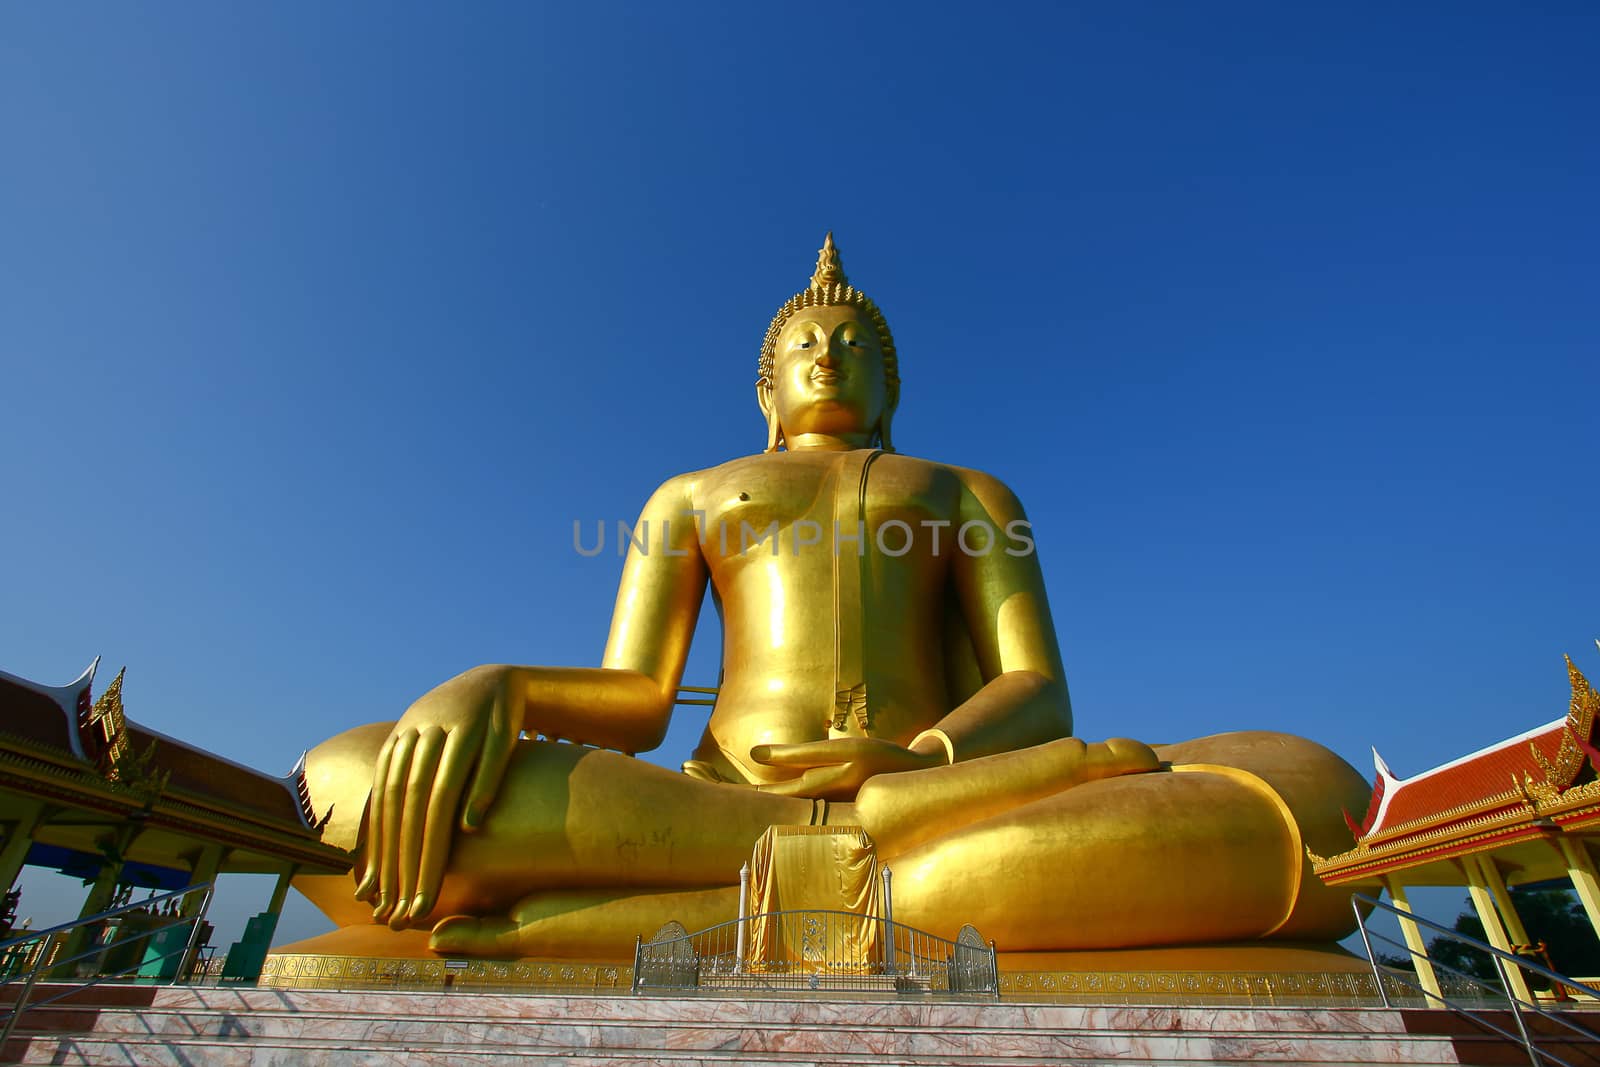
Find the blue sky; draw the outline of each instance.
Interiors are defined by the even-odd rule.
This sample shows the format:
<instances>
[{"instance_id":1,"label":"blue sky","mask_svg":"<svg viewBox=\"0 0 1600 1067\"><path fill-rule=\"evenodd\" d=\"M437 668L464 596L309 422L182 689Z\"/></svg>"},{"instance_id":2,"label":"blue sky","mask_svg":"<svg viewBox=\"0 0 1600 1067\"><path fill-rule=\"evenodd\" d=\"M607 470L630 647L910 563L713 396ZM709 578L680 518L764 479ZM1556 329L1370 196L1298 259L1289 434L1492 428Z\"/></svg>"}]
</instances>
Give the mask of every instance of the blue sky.
<instances>
[{"instance_id":1,"label":"blue sky","mask_svg":"<svg viewBox=\"0 0 1600 1067\"><path fill-rule=\"evenodd\" d=\"M905 388L894 436L902 451L992 471L1018 491L1034 521L1082 735L1171 740L1242 727L1287 729L1323 741L1369 774L1371 745L1405 776L1565 712L1564 651L1600 679L1595 567L1596 296L1600 14L1590 5L1059 5L806 11L757 5L198 6L6 7L0 15L0 390L0 487L0 669L59 684L98 654L127 670L130 715L243 762L282 774L304 748L348 725L392 717L435 683L477 662L597 663L621 564L573 554L571 521L630 518L658 481L762 447L751 384L767 318L807 277L824 230L835 230L850 277L882 305L897 336ZM686 683L714 682L717 635L708 609ZM659 760L683 759L704 720L685 708Z\"/></svg>"}]
</instances>

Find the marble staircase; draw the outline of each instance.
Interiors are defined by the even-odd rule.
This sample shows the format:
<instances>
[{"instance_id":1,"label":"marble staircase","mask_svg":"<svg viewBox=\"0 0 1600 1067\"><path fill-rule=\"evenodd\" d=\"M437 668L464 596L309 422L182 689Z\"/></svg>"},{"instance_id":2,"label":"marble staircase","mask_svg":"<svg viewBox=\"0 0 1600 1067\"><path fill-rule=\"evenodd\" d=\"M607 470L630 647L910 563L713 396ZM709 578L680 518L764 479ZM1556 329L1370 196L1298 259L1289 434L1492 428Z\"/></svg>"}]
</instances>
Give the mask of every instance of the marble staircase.
<instances>
[{"instance_id":1,"label":"marble staircase","mask_svg":"<svg viewBox=\"0 0 1600 1067\"><path fill-rule=\"evenodd\" d=\"M556 1061L580 1067L602 1063L674 1065L727 1064L1027 1065L1038 1064L1386 1064L1527 1063L1524 1052L1428 1012L1407 1013L1370 1008L1146 1007L935 1001L919 997L814 995L804 999L734 999L721 997L275 990L250 988L102 986L51 1006L29 1010L0 1056L6 1063L201 1065L503 1064Z\"/></svg>"}]
</instances>

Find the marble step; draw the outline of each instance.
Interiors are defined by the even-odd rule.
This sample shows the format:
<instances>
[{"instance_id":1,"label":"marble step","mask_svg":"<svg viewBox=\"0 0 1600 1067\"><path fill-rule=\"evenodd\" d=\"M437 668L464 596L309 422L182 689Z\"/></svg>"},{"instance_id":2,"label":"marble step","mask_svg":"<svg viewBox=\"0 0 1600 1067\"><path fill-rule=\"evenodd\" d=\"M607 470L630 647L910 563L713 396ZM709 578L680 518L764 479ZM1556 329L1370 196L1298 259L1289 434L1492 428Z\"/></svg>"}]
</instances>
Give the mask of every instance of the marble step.
<instances>
[{"instance_id":1,"label":"marble step","mask_svg":"<svg viewBox=\"0 0 1600 1067\"><path fill-rule=\"evenodd\" d=\"M67 1009L60 1018L27 1019L29 1032L46 1042L50 1035L111 1041L162 1042L221 1041L292 1045L299 1042L330 1043L353 1048L484 1047L559 1055L575 1048L594 1050L671 1050L678 1054L736 1051L754 1056L794 1052L832 1056L901 1057L914 1061L975 1054L1036 1062L1109 1055L1135 1056L1154 1061L1216 1060L1247 1049L1254 1058L1324 1063L1391 1062L1414 1060L1428 1047L1449 1048L1451 1038L1374 1033L1163 1031L1147 1028L1044 1030L1014 1027L910 1028L849 1023L842 1026L752 1026L735 1023L675 1023L652 1020L605 1021L543 1020L470 1021L459 1016L406 1018L384 1015L360 1017L291 1013L214 1013L105 1011L93 1017L82 1009Z\"/></svg>"},{"instance_id":2,"label":"marble step","mask_svg":"<svg viewBox=\"0 0 1600 1067\"><path fill-rule=\"evenodd\" d=\"M796 1031L832 1031L843 1025L886 1031L971 1033L1107 1032L1127 1030L1175 1035L1226 1032L1310 1036L1336 1034L1378 1037L1408 1032L1397 1014L1378 1010L1334 1013L1303 1010L1229 1012L1138 1008L1072 1008L1041 1012L1037 1006L997 1006L976 1012L905 1012L868 1002L829 1006L819 1013L814 1005L794 1004L753 1012L737 1001L711 1001L597 1004L581 1000L568 1004L525 1003L508 1012L463 996L441 1006L386 1005L382 993L350 1001L347 1005L152 1004L59 1004L29 1009L25 1020L33 1029L125 1028L135 1024L146 1029L210 1020L233 1021L255 1019L269 1025L339 1027L470 1025L517 1028L563 1026L754 1028L777 1026Z\"/></svg>"},{"instance_id":3,"label":"marble step","mask_svg":"<svg viewBox=\"0 0 1600 1067\"><path fill-rule=\"evenodd\" d=\"M341 1018L387 1017L562 1022L585 1020L735 1023L743 1025L836 1026L845 1021L873 1026L955 1029L972 1026L1059 1030L1147 1029L1185 1031L1405 1033L1405 1025L1398 1013L1370 1007L1306 1008L1093 1005L980 1000L958 1001L895 996L803 997L640 996L545 993L533 994L289 990L248 988L131 986L106 984L75 994L57 1006L79 1006L99 1010L117 1007L193 1013L329 1015ZM55 991L42 985L37 1000Z\"/></svg>"},{"instance_id":4,"label":"marble step","mask_svg":"<svg viewBox=\"0 0 1600 1067\"><path fill-rule=\"evenodd\" d=\"M301 991L199 988L99 987L60 1004L30 1010L1 1058L9 1062L107 1064L328 1064L606 1062L674 1064L807 1063L925 1065L1261 1063L1320 1064L1503 1062L1493 1040L1455 1033L1410 1034L1400 1013L1371 1009L1174 1008L954 1002L862 997L821 1000Z\"/></svg>"},{"instance_id":5,"label":"marble step","mask_svg":"<svg viewBox=\"0 0 1600 1067\"><path fill-rule=\"evenodd\" d=\"M829 1052L754 1052L744 1049L698 1050L662 1049L600 1049L551 1046L538 1049L508 1049L503 1046L446 1043L354 1047L334 1041L248 1042L197 1039L166 1042L86 1036L30 1043L24 1050L8 1044L6 1063L105 1065L124 1067L271 1067L312 1064L334 1067L375 1067L397 1065L468 1067L522 1067L527 1064L557 1062L573 1067L600 1067L605 1064L658 1065L665 1067L727 1067L731 1064L768 1065L878 1065L884 1067L1018 1067L1022 1065L1090 1067L1169 1067L1207 1065L1271 1064L1275 1067L1324 1067L1331 1062L1355 1065L1385 1063L1440 1067L1474 1061L1457 1059L1449 1045L1434 1046L1424 1054L1387 1059L1359 1058L1303 1060L1272 1054L1248 1045L1214 1049L1179 1058L1151 1058L1111 1045L1091 1053L1042 1058L953 1053L916 1057L887 1054L837 1054Z\"/></svg>"}]
</instances>

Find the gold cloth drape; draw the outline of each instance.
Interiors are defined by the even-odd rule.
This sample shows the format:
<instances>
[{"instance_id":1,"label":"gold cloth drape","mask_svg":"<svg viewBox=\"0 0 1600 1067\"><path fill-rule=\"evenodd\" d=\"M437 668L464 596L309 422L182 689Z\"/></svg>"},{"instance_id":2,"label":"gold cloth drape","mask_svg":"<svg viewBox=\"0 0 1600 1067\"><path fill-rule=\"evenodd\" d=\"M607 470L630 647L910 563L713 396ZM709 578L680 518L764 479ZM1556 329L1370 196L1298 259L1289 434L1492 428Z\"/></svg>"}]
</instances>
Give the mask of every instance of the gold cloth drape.
<instances>
[{"instance_id":1,"label":"gold cloth drape","mask_svg":"<svg viewBox=\"0 0 1600 1067\"><path fill-rule=\"evenodd\" d=\"M751 923L747 960L756 967L774 964L789 967L796 963L814 964L818 969L857 971L870 969L875 959L881 916L880 870L871 838L858 826L770 826L755 845L751 866L750 914L766 916ZM801 915L773 916L769 913L799 911L849 912L851 916L808 917Z\"/></svg>"}]
</instances>

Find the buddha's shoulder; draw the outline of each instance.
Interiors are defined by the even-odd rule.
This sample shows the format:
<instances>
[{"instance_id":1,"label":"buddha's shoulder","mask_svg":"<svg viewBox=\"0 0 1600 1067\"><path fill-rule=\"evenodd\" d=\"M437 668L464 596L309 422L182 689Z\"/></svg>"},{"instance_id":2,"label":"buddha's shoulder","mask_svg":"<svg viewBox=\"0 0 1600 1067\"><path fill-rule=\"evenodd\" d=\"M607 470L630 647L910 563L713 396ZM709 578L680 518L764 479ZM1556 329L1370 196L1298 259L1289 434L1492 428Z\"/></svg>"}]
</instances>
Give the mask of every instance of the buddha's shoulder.
<instances>
[{"instance_id":1,"label":"buddha's shoulder","mask_svg":"<svg viewBox=\"0 0 1600 1067\"><path fill-rule=\"evenodd\" d=\"M1020 500L1010 487L997 476L977 469L958 466L953 464L924 461L938 467L960 486L964 500L984 511L993 514L1021 514L1022 507Z\"/></svg>"},{"instance_id":2,"label":"buddha's shoulder","mask_svg":"<svg viewBox=\"0 0 1600 1067\"><path fill-rule=\"evenodd\" d=\"M1012 495L1009 487L998 476L979 470L941 461L894 454L894 459L934 471L955 483L968 492L981 496Z\"/></svg>"},{"instance_id":3,"label":"buddha's shoulder","mask_svg":"<svg viewBox=\"0 0 1600 1067\"><path fill-rule=\"evenodd\" d=\"M715 483L731 478L740 478L771 471L821 468L840 453L791 453L785 451L742 456L702 470L685 473L669 480L668 484L692 486L698 484ZM958 480L977 473L932 460L900 453L880 452L874 459L875 463Z\"/></svg>"},{"instance_id":4,"label":"buddha's shoulder","mask_svg":"<svg viewBox=\"0 0 1600 1067\"><path fill-rule=\"evenodd\" d=\"M774 457L767 453L736 458L714 466L677 475L667 480L662 487L693 493L697 488L746 475L770 466Z\"/></svg>"},{"instance_id":5,"label":"buddha's shoulder","mask_svg":"<svg viewBox=\"0 0 1600 1067\"><path fill-rule=\"evenodd\" d=\"M983 471L925 458L896 452L878 454L875 463L949 485L981 498L1014 497L1009 488L998 478ZM664 482L658 492L666 495L695 497L700 490L782 469L795 463L789 453L760 453L739 457L714 466L677 475Z\"/></svg>"},{"instance_id":6,"label":"buddha's shoulder","mask_svg":"<svg viewBox=\"0 0 1600 1067\"><path fill-rule=\"evenodd\" d=\"M759 454L752 456L740 457L715 466L674 475L663 482L653 495L657 499L684 499L692 502L703 490L732 478L744 477L768 464L762 461L771 461L771 456Z\"/></svg>"}]
</instances>

